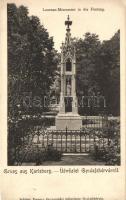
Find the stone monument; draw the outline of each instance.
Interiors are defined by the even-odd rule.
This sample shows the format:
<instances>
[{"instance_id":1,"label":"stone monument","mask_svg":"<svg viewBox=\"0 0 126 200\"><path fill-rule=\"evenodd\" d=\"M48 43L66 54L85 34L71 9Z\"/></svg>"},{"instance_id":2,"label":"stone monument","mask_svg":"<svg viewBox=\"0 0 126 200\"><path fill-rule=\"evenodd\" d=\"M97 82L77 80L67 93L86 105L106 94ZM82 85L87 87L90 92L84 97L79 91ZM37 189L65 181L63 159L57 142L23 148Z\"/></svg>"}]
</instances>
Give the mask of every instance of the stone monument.
<instances>
[{"instance_id":1,"label":"stone monument","mask_svg":"<svg viewBox=\"0 0 126 200\"><path fill-rule=\"evenodd\" d=\"M78 103L76 93L76 56L75 47L71 39L70 26L72 25L72 21L70 21L69 16L68 14L68 17L66 21L65 20L65 25L67 26L66 30L66 34L65 41L66 42L62 43L61 50L61 84L60 101L59 112L57 116L56 117L56 129L59 130L65 130L67 126L68 131L69 130L79 130L82 126L82 121L81 117L78 113Z\"/></svg>"}]
</instances>

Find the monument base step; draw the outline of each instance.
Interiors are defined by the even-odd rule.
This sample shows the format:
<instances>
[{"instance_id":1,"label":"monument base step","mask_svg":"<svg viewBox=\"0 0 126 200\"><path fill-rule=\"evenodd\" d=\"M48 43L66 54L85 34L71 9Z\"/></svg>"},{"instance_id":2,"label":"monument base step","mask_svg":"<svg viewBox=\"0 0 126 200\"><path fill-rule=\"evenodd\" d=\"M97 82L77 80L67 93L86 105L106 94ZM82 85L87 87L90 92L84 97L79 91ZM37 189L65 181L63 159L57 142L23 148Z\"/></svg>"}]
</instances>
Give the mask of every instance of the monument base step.
<instances>
[{"instance_id":1,"label":"monument base step","mask_svg":"<svg viewBox=\"0 0 126 200\"><path fill-rule=\"evenodd\" d=\"M67 130L80 130L82 127L82 119L80 115L76 113L75 114L73 113L63 113L65 114L59 113L56 117L56 129L59 130L65 130L67 127Z\"/></svg>"}]
</instances>

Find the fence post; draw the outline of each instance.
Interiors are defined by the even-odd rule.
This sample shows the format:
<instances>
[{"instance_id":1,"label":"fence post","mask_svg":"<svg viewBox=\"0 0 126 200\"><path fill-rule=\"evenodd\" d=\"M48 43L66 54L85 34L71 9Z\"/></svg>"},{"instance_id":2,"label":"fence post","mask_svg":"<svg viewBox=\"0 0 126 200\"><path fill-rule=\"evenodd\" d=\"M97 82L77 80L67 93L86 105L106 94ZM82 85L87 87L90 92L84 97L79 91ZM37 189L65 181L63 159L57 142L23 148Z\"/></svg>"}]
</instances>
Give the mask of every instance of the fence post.
<instances>
[{"instance_id":1,"label":"fence post","mask_svg":"<svg viewBox=\"0 0 126 200\"><path fill-rule=\"evenodd\" d=\"M61 134L61 153L62 151L62 132Z\"/></svg>"},{"instance_id":2,"label":"fence post","mask_svg":"<svg viewBox=\"0 0 126 200\"><path fill-rule=\"evenodd\" d=\"M67 151L67 125L66 127L66 153Z\"/></svg>"},{"instance_id":3,"label":"fence post","mask_svg":"<svg viewBox=\"0 0 126 200\"><path fill-rule=\"evenodd\" d=\"M77 146L76 143L77 142L76 139L76 134L75 137L75 154L77 152L76 147Z\"/></svg>"},{"instance_id":4,"label":"fence post","mask_svg":"<svg viewBox=\"0 0 126 200\"><path fill-rule=\"evenodd\" d=\"M81 127L80 129L80 154L81 152Z\"/></svg>"}]
</instances>

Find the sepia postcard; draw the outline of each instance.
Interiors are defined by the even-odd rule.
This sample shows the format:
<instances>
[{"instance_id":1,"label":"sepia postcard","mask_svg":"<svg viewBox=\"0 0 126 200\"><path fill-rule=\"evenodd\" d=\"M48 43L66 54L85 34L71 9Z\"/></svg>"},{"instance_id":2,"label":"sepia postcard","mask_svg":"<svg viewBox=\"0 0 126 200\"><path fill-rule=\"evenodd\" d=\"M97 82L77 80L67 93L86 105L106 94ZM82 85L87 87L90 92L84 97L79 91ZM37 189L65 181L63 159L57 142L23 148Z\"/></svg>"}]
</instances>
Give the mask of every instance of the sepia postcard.
<instances>
[{"instance_id":1,"label":"sepia postcard","mask_svg":"<svg viewBox=\"0 0 126 200\"><path fill-rule=\"evenodd\" d=\"M126 33L125 22L126 24L126 1L120 0L88 0L59 0L0 0L0 45L1 49L0 60L0 125L1 129L0 140L0 200L126 200L126 195L126 127Z\"/></svg>"}]
</instances>

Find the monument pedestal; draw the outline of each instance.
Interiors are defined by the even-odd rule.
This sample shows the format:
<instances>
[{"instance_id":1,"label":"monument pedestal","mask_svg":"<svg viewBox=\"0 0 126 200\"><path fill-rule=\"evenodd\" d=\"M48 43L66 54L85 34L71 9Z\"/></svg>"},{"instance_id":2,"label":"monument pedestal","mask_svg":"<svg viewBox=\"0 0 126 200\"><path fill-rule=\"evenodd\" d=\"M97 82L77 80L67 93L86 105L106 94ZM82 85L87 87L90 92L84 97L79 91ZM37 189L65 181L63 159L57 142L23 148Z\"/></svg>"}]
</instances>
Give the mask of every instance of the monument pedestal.
<instances>
[{"instance_id":1,"label":"monument pedestal","mask_svg":"<svg viewBox=\"0 0 126 200\"><path fill-rule=\"evenodd\" d=\"M63 114L59 113L56 117L56 129L59 130L65 130L67 126L67 130L80 130L80 129L82 126L82 120L80 115L79 114L69 113L65 113Z\"/></svg>"}]
</instances>

